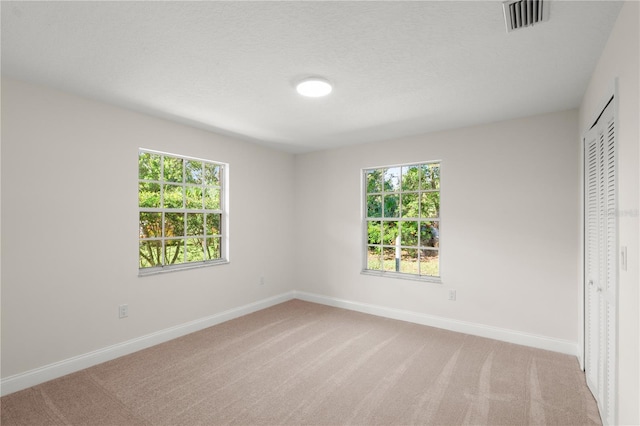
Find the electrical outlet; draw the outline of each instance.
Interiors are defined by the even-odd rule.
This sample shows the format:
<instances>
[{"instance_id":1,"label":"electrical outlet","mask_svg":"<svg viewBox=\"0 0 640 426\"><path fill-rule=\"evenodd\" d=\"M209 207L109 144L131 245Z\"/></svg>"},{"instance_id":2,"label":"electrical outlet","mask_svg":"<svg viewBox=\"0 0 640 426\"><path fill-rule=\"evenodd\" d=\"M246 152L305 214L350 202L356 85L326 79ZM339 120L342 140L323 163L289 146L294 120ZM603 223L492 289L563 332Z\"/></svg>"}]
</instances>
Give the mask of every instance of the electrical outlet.
<instances>
[{"instance_id":1,"label":"electrical outlet","mask_svg":"<svg viewBox=\"0 0 640 426\"><path fill-rule=\"evenodd\" d=\"M122 304L124 305L119 305L119 317L120 319L128 317L128 305L126 304Z\"/></svg>"},{"instance_id":2,"label":"electrical outlet","mask_svg":"<svg viewBox=\"0 0 640 426\"><path fill-rule=\"evenodd\" d=\"M456 290L452 289L450 289L449 292L448 300L453 301L457 300L456 299Z\"/></svg>"},{"instance_id":3,"label":"electrical outlet","mask_svg":"<svg viewBox=\"0 0 640 426\"><path fill-rule=\"evenodd\" d=\"M265 283L264 277L262 275L260 278L260 285L264 285Z\"/></svg>"}]
</instances>

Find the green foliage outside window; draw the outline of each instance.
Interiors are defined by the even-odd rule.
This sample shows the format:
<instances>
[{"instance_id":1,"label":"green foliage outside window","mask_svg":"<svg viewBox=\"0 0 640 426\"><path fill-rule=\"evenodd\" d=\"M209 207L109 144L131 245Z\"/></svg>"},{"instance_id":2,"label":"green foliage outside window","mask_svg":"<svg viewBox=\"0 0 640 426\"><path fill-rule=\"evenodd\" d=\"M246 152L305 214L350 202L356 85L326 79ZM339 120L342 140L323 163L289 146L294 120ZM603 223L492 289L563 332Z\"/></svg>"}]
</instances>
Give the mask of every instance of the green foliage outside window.
<instances>
[{"instance_id":1,"label":"green foliage outside window","mask_svg":"<svg viewBox=\"0 0 640 426\"><path fill-rule=\"evenodd\" d=\"M371 169L364 171L366 190L365 199L367 262L365 270L391 271L416 275L439 276L440 200L440 163L425 163L420 164ZM401 257L396 261L396 250L399 246Z\"/></svg>"},{"instance_id":2,"label":"green foliage outside window","mask_svg":"<svg viewBox=\"0 0 640 426\"><path fill-rule=\"evenodd\" d=\"M140 151L138 160L139 168L139 184L138 188L139 208L139 268L141 269L195 262L218 260L222 258L222 226L223 214L221 201L223 165L209 162L144 151Z\"/></svg>"}]
</instances>

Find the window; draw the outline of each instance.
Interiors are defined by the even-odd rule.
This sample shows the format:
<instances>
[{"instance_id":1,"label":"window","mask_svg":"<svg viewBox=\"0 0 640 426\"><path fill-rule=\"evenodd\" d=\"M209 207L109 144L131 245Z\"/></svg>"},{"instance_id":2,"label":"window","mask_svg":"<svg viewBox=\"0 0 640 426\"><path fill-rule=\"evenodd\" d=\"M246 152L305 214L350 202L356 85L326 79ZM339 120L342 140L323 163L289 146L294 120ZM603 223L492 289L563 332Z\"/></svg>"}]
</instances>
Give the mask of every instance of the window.
<instances>
[{"instance_id":1,"label":"window","mask_svg":"<svg viewBox=\"0 0 640 426\"><path fill-rule=\"evenodd\" d=\"M363 170L364 204L364 246L366 246L363 272L379 275L392 275L401 277L439 281L440 271L440 162L435 162L422 163L367 169Z\"/></svg>"},{"instance_id":2,"label":"window","mask_svg":"<svg viewBox=\"0 0 640 426\"><path fill-rule=\"evenodd\" d=\"M138 195L139 203L139 273L143 274L175 269L227 262L225 200L226 164L145 150L140 150L138 159L139 169Z\"/></svg>"}]
</instances>

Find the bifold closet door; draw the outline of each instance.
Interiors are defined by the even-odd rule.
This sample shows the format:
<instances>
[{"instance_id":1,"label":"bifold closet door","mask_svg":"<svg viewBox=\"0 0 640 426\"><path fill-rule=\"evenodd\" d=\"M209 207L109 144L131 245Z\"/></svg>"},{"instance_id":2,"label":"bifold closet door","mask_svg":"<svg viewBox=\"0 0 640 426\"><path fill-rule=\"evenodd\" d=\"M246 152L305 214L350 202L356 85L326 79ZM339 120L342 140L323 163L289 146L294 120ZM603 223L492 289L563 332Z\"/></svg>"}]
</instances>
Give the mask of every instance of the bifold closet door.
<instances>
[{"instance_id":1,"label":"bifold closet door","mask_svg":"<svg viewBox=\"0 0 640 426\"><path fill-rule=\"evenodd\" d=\"M615 424L616 374L617 285L617 192L616 127L613 102L609 103L585 138L584 152L585 190L585 260L585 370L588 385L597 401L604 424Z\"/></svg>"}]
</instances>

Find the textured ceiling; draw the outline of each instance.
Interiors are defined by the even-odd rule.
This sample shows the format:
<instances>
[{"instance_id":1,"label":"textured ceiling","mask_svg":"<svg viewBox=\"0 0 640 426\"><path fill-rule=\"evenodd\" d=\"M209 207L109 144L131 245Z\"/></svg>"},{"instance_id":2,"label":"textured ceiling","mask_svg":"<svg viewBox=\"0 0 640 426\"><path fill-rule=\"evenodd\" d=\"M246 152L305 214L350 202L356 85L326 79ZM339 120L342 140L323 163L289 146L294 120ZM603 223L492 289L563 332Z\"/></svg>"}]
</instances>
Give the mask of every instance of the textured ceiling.
<instances>
[{"instance_id":1,"label":"textured ceiling","mask_svg":"<svg viewBox=\"0 0 640 426\"><path fill-rule=\"evenodd\" d=\"M114 104L294 152L300 152L392 138L578 107L622 3L611 1L554 1L550 2L550 21L507 34L500 1L352 2L340 1L326 2L2 2L2 73L11 77L47 85ZM335 89L329 97L318 99L302 98L294 91L295 82L313 74L332 80Z\"/></svg>"}]
</instances>

